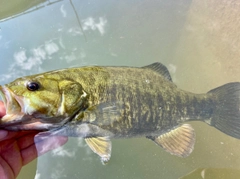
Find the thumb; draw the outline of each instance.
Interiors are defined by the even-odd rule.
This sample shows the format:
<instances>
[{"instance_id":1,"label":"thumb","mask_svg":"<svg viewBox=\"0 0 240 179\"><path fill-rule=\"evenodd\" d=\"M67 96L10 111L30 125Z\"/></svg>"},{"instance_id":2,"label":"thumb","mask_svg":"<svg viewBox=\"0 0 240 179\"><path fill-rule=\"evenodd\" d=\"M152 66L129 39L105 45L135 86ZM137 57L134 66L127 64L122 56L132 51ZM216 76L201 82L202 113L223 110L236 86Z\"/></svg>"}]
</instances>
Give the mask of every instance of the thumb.
<instances>
[{"instance_id":1,"label":"thumb","mask_svg":"<svg viewBox=\"0 0 240 179\"><path fill-rule=\"evenodd\" d=\"M59 147L60 146L64 145L68 140L68 138L63 136L57 136L41 134L41 133L37 135L36 135L34 139L36 148L39 156L49 151Z\"/></svg>"}]
</instances>

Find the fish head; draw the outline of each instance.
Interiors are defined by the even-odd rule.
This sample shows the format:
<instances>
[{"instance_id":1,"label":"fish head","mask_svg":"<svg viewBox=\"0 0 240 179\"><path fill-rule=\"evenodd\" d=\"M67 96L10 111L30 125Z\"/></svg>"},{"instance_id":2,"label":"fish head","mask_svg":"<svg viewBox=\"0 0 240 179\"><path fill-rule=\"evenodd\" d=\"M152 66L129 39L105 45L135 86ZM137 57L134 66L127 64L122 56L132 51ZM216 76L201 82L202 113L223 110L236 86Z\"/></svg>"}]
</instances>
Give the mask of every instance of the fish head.
<instances>
[{"instance_id":1,"label":"fish head","mask_svg":"<svg viewBox=\"0 0 240 179\"><path fill-rule=\"evenodd\" d=\"M0 119L0 128L10 129L11 130L47 130L53 128L58 127L64 124L74 116L84 106L84 102L88 94L85 92L80 84L74 81L70 80L52 78L47 76L40 75L36 76L20 78L6 85L0 87L0 93L3 99L6 110L6 115Z\"/></svg>"}]
</instances>

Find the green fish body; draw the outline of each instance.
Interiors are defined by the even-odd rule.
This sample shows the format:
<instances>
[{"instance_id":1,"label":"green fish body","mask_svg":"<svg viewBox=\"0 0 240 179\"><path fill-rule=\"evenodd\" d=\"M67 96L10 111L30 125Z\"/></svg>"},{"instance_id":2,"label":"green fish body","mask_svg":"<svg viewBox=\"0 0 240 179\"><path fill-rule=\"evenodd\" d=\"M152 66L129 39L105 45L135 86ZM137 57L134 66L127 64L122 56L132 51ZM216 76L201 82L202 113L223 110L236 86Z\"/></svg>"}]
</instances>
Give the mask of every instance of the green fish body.
<instances>
[{"instance_id":1,"label":"green fish body","mask_svg":"<svg viewBox=\"0 0 240 179\"><path fill-rule=\"evenodd\" d=\"M7 115L2 118L0 127L10 130L50 130L53 134L79 137L83 137L91 149L100 156L103 163L105 163L110 159L111 153L111 138L117 138L146 137L154 142L172 154L183 157L187 156L192 152L195 140L195 135L194 130L189 124L185 124L186 121L195 120L203 121L215 127L225 133L236 138L240 138L239 116L240 102L240 83L230 83L212 90L205 94L195 94L181 90L172 82L171 77L166 67L158 62L141 68L133 67L105 67L97 66L66 69L20 78L0 88L4 97L7 111Z\"/></svg>"}]
</instances>

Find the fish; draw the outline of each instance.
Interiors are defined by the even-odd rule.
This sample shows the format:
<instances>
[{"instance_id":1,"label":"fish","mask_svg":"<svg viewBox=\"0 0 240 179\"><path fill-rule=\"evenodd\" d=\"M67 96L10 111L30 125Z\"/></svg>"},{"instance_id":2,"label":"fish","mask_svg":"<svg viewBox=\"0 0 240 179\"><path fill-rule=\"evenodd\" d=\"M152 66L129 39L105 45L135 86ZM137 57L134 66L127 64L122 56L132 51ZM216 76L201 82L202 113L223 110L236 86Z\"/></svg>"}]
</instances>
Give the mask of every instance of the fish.
<instances>
[{"instance_id":1,"label":"fish","mask_svg":"<svg viewBox=\"0 0 240 179\"><path fill-rule=\"evenodd\" d=\"M232 82L228 83L202 94L196 94L182 90L173 83L171 76L167 68L162 64L158 62L142 67L112 66L87 66L75 68L69 68L47 72L30 76L21 77L10 83L0 87L0 91L6 110L6 115L0 119L0 128L3 129L16 131L23 130L38 130L42 132L50 132L54 135L59 135L73 137L80 137L84 139L91 150L99 156L103 164L107 164L111 157L112 145L111 138L124 138L145 137L164 149L171 154L181 157L186 157L190 155L194 148L195 138L195 132L189 121L202 121L226 134L235 138L240 139L240 82Z\"/></svg>"}]
</instances>

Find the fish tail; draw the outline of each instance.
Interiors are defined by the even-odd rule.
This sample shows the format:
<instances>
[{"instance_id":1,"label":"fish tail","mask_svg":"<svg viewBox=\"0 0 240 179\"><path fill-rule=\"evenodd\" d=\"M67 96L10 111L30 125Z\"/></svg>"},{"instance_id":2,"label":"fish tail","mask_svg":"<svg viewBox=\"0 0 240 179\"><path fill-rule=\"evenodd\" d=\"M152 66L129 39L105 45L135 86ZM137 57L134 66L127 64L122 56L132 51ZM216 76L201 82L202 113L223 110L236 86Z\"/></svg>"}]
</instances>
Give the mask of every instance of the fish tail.
<instances>
[{"instance_id":1,"label":"fish tail","mask_svg":"<svg viewBox=\"0 0 240 179\"><path fill-rule=\"evenodd\" d=\"M215 109L212 114L212 116L209 121L205 121L212 126L213 126L224 133L233 137L240 139L240 82L232 82L234 83L229 83L214 89L208 92L212 94L216 99L216 104Z\"/></svg>"}]
</instances>

